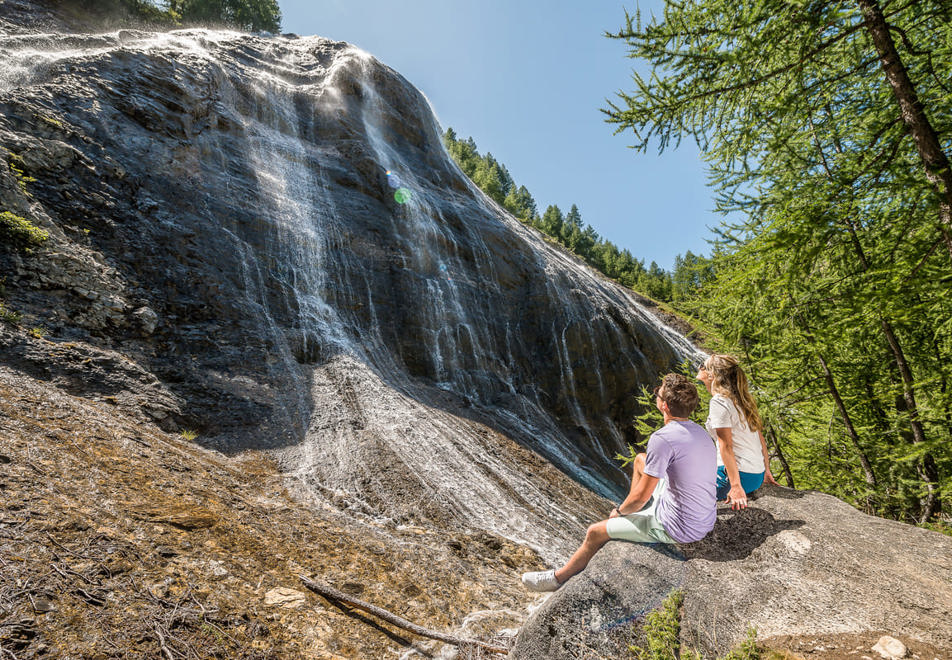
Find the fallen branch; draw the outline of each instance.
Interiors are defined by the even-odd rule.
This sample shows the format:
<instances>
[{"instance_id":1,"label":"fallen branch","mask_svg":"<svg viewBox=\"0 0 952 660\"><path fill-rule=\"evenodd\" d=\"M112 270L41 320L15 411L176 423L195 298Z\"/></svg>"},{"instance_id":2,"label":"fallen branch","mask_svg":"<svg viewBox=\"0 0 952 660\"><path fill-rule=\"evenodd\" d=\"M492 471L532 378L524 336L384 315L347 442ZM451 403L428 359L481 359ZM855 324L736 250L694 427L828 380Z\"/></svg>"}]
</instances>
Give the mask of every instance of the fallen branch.
<instances>
[{"instance_id":1,"label":"fallen branch","mask_svg":"<svg viewBox=\"0 0 952 660\"><path fill-rule=\"evenodd\" d=\"M166 644L165 638L157 625L153 624L153 628L158 638L160 645L161 649L169 660L175 660L175 659L171 651Z\"/></svg>"},{"instance_id":2,"label":"fallen branch","mask_svg":"<svg viewBox=\"0 0 952 660\"><path fill-rule=\"evenodd\" d=\"M429 630L379 607L373 605L352 597L345 593L327 585L321 584L301 575L300 578L307 588L327 598L347 604L367 612L394 625L419 635L457 646L463 646L472 645L501 654L508 655L508 649L496 646L476 640L460 638L436 631Z\"/></svg>"}]
</instances>

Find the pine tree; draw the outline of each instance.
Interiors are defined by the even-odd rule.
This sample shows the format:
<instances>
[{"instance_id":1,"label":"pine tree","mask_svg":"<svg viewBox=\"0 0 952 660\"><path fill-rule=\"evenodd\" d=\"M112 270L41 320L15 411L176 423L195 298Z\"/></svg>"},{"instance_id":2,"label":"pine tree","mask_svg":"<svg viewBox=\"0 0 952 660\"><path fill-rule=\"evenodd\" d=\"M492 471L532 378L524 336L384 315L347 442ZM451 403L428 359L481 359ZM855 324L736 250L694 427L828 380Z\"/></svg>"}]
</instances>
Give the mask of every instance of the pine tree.
<instances>
[{"instance_id":1,"label":"pine tree","mask_svg":"<svg viewBox=\"0 0 952 660\"><path fill-rule=\"evenodd\" d=\"M733 215L718 231L710 278L686 304L719 331L726 349L744 355L756 377L778 455L781 443L799 482L827 489L877 513L924 521L949 504L952 427L952 301L947 293L952 277L952 174L947 153L952 147L952 6L942 0L883 4L873 0L815 0L805 3L776 0L740 4L726 0L688 0L667 4L663 18L644 26L630 16L616 37L627 40L633 54L655 65L652 77L635 76L636 89L607 110L610 120L635 133L640 150L655 142L663 149L694 138L710 166L719 209Z\"/></svg>"},{"instance_id":2,"label":"pine tree","mask_svg":"<svg viewBox=\"0 0 952 660\"><path fill-rule=\"evenodd\" d=\"M544 232L555 237L561 237L564 223L564 217L561 211L557 205L549 205L546 209L541 218L541 227Z\"/></svg>"}]
</instances>

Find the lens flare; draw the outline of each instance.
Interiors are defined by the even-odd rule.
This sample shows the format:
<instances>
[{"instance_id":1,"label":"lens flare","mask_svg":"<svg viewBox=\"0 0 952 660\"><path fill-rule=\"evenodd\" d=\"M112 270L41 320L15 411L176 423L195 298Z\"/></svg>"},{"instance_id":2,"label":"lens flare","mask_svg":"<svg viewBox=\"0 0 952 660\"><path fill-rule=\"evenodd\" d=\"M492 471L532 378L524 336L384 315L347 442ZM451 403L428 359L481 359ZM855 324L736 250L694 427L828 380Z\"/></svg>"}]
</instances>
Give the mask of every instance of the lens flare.
<instances>
[{"instance_id":1,"label":"lens flare","mask_svg":"<svg viewBox=\"0 0 952 660\"><path fill-rule=\"evenodd\" d=\"M399 176L395 173L389 170L386 172L388 185L392 188L397 189L402 186L402 182Z\"/></svg>"},{"instance_id":2,"label":"lens flare","mask_svg":"<svg viewBox=\"0 0 952 660\"><path fill-rule=\"evenodd\" d=\"M400 204L405 204L409 202L411 198L411 192L408 188L400 187L395 191L394 196L395 201Z\"/></svg>"}]
</instances>

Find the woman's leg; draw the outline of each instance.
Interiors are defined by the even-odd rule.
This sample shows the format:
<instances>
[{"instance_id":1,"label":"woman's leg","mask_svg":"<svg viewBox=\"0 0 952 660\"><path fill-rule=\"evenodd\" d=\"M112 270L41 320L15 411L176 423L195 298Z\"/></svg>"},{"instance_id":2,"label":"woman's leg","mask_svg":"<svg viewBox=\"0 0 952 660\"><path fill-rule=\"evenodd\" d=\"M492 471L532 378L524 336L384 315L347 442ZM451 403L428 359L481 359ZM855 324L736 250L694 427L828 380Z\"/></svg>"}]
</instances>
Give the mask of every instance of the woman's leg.
<instances>
[{"instance_id":1,"label":"woman's leg","mask_svg":"<svg viewBox=\"0 0 952 660\"><path fill-rule=\"evenodd\" d=\"M747 495L760 488L763 484L765 472L753 473L738 471L740 478L741 485ZM716 482L717 490L716 496L718 501L725 500L730 489L730 484L724 466L719 466L718 469Z\"/></svg>"}]
</instances>

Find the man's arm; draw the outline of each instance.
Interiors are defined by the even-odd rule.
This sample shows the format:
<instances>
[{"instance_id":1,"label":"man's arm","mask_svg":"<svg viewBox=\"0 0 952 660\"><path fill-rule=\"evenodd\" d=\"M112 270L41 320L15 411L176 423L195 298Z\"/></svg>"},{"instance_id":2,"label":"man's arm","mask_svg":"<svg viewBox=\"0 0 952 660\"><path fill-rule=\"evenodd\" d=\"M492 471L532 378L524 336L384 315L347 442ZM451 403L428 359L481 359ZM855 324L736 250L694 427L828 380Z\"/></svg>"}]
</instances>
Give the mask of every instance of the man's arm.
<instances>
[{"instance_id":1,"label":"man's arm","mask_svg":"<svg viewBox=\"0 0 952 660\"><path fill-rule=\"evenodd\" d=\"M625 499L612 513L611 517L616 517L617 514L626 515L640 511L648 501L656 488L659 478L645 474L637 482L633 482L629 494Z\"/></svg>"}]
</instances>

